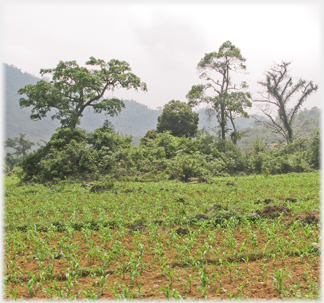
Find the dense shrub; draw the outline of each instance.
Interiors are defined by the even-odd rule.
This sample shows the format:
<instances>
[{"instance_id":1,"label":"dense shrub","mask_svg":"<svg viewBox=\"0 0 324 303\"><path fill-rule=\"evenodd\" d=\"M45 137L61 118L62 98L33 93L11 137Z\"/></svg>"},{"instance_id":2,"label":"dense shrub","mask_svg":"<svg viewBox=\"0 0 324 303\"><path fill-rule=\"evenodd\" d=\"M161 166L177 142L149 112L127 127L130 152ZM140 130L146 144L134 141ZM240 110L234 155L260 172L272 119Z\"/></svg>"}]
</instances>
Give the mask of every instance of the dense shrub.
<instances>
[{"instance_id":1,"label":"dense shrub","mask_svg":"<svg viewBox=\"0 0 324 303\"><path fill-rule=\"evenodd\" d=\"M111 151L115 151L118 149L123 148L127 148L131 145L132 141L132 137L130 136L126 136L124 137L105 129L98 129L94 131L94 133L90 135L89 143L93 149L100 150L104 147L108 148Z\"/></svg>"},{"instance_id":2,"label":"dense shrub","mask_svg":"<svg viewBox=\"0 0 324 303\"><path fill-rule=\"evenodd\" d=\"M155 139L157 135L157 130L153 129L151 130L150 130L146 133L144 137L140 138L140 145L145 146L147 146L148 142L151 140Z\"/></svg>"},{"instance_id":3,"label":"dense shrub","mask_svg":"<svg viewBox=\"0 0 324 303\"><path fill-rule=\"evenodd\" d=\"M39 170L38 176L43 180L49 180L57 178L60 179L64 179L67 177L78 174L91 173L96 172L98 165L98 152L94 150L89 148L85 148L86 142L81 142L79 143L73 140L67 144L60 150L51 149L49 153L39 162L37 166Z\"/></svg>"},{"instance_id":4,"label":"dense shrub","mask_svg":"<svg viewBox=\"0 0 324 303\"><path fill-rule=\"evenodd\" d=\"M76 129L72 130L68 128L59 128L55 134L53 134L49 142L47 142L45 146L42 146L37 150L31 153L26 156L21 160L20 165L22 169L22 175L24 180L28 180L35 176L39 176L43 175L41 166L40 168L38 163L47 159L63 149L73 140L77 143L83 143L84 145L87 143L86 134L83 130Z\"/></svg>"},{"instance_id":5,"label":"dense shrub","mask_svg":"<svg viewBox=\"0 0 324 303\"><path fill-rule=\"evenodd\" d=\"M319 150L320 142L318 129L308 138L300 138L289 144L280 144L274 148L269 148L264 142L257 139L249 149L245 151L240 150L231 140L223 140L212 135L205 131L200 131L195 139L172 136L170 132L156 133L152 131L141 142L140 146L133 146L131 137L125 137L115 133L110 127L103 127L89 134L79 130L59 129L45 146L40 147L37 151L26 156L20 163L23 179L27 180L34 178L44 181L49 180L88 175L95 177L101 175L108 175L120 179L140 176L176 179L186 181L191 177L217 176L226 174L253 173L278 174L293 172L305 172L319 168L320 154Z\"/></svg>"},{"instance_id":6,"label":"dense shrub","mask_svg":"<svg viewBox=\"0 0 324 303\"><path fill-rule=\"evenodd\" d=\"M186 154L179 154L170 161L166 170L166 173L169 174L170 179L179 179L182 181L187 181L191 177L202 177L210 174L206 167L207 162L206 161L206 157L198 152L190 155Z\"/></svg>"}]
</instances>

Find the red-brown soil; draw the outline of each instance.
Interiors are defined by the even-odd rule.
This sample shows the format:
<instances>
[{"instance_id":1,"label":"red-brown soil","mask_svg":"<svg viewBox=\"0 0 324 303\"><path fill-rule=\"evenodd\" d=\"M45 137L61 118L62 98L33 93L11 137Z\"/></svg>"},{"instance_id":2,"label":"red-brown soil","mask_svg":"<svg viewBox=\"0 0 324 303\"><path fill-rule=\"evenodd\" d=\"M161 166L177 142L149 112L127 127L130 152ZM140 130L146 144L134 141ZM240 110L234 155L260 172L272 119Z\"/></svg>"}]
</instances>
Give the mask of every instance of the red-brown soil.
<instances>
[{"instance_id":1,"label":"red-brown soil","mask_svg":"<svg viewBox=\"0 0 324 303\"><path fill-rule=\"evenodd\" d=\"M86 240L82 232L76 231L70 240L70 244L74 243L75 257L78 262L78 273L68 297L67 272L73 272L71 260L74 254L66 251L62 241L69 234L57 232L49 242L46 232L40 233L40 238L55 251L64 251L60 256L59 252L54 259L48 256L41 262L34 256L38 247L25 236L27 249L23 252L7 250L10 259L15 260L15 267L9 267L7 255L5 259L6 268L5 273L9 278L5 287L6 293L4 297L10 299L9 293L16 294L18 299L50 299L46 289L53 289L53 298L58 297L61 289L62 298L71 297L79 292L78 298L86 298L90 287L99 294L98 299L116 299L113 291L115 282L127 286L134 298L151 299L165 299L163 287L177 290L182 297L200 299L205 298L201 280L203 267L206 267L207 280L206 297L210 299L223 299L234 297L257 299L270 299L293 296L306 295L311 292L310 281L320 282L320 257L315 254L308 254L303 243L307 242L306 235L302 229L295 230L293 235L287 223L295 220L290 215L283 219L282 229L276 231L276 237L284 240L286 244L276 251L270 249L278 246L275 238L269 238L268 231L259 229L256 225L249 232L242 225L230 232L225 229L212 229L207 232L201 231L196 239L193 250L181 253L180 249L187 241L185 233L170 245L170 232L180 227L160 228L157 234L161 236L163 250L159 256L155 249L158 241L150 239L150 231L139 226L140 235L130 232L122 237L115 237L116 230L111 232L114 241L104 241L100 232L93 232L90 238ZM140 258L138 243L143 244L142 267L132 286L130 266L122 266L131 261L133 257ZM100 248L102 252L110 252L118 241L120 245L120 255L115 254L109 264L105 265L107 258L99 253L91 255L89 246ZM282 270L289 275L283 278L283 289L280 290L274 277ZM52 278L39 276L52 264L54 268ZM103 274L108 274L105 288L100 292L99 282ZM31 293L31 273L35 274L37 281L34 286L34 294ZM213 249L202 255L207 242ZM215 232L214 243L207 237ZM281 210L288 215L287 209L275 209L276 213ZM300 245L294 244L295 239L301 239ZM104 273L98 271L98 266L104 267ZM320 231L318 226L313 229L319 235ZM240 252L240 248L244 242L246 247ZM271 211L265 208L262 215ZM302 218L310 214L298 214ZM119 294L123 293L122 289L117 287ZM189 281L190 274L192 278L191 288ZM135 292L141 288L141 295ZM235 241L230 244L229 237ZM252 234L257 241L252 241ZM299 247L299 252L293 249ZM297 289L298 282L301 286ZM313 215L319 216L318 212Z\"/></svg>"}]
</instances>

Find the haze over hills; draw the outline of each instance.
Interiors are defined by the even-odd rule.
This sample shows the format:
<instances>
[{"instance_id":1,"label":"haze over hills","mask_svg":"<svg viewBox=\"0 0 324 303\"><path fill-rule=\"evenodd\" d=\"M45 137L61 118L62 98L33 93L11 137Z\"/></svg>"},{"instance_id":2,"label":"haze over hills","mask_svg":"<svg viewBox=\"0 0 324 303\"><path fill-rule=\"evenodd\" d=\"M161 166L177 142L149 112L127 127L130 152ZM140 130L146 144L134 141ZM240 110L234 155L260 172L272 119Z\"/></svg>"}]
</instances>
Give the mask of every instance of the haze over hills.
<instances>
[{"instance_id":1,"label":"haze over hills","mask_svg":"<svg viewBox=\"0 0 324 303\"><path fill-rule=\"evenodd\" d=\"M41 79L26 73L24 73L15 66L4 64L5 94L4 102L5 108L5 130L4 139L20 136L19 133L24 133L29 140L36 142L43 140L47 142L55 131L60 125L59 121L50 119L50 116L39 121L32 121L30 118L31 108L20 108L19 103L20 96L16 91L28 84L35 84ZM138 144L140 137L144 136L148 130L156 128L158 116L162 114L162 108L158 109L151 109L144 105L132 100L123 100L126 106L118 116L112 117L106 117L105 114L96 114L87 108L81 120L80 127L90 132L102 126L106 118L114 125L115 131L125 135L132 135L135 144ZM249 119L239 118L235 119L238 130L250 128L249 132L239 143L240 147L250 143L258 136L265 139L269 142L280 139L272 134L268 130L261 127L255 128L253 124L255 120L251 116ZM308 122L307 131L319 126L320 117L318 109L303 110L298 117L305 119L309 116L312 118ZM199 114L199 129L204 127L211 132L215 131L216 118L209 119L203 108L197 111ZM166 99L166 103L170 101Z\"/></svg>"}]
</instances>

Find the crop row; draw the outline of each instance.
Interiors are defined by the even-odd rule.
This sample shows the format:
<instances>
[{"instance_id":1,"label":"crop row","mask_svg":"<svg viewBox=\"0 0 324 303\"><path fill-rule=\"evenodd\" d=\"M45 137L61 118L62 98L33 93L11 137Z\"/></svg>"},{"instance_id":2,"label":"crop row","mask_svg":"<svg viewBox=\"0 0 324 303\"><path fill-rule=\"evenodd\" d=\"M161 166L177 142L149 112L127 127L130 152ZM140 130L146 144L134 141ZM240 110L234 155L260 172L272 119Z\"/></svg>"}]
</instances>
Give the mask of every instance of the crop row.
<instances>
[{"instance_id":1,"label":"crop row","mask_svg":"<svg viewBox=\"0 0 324 303\"><path fill-rule=\"evenodd\" d=\"M81 187L81 183L62 182L48 186L37 184L20 184L16 178L6 178L5 207L5 244L4 262L5 298L18 299L38 298L47 299L91 299L172 298L176 299L223 298L318 298L320 281L320 185L318 173L275 176L248 176L232 178L215 178L211 184L192 184L176 182L144 183L131 182L117 183L109 190L93 193L89 187Z\"/></svg>"}]
</instances>

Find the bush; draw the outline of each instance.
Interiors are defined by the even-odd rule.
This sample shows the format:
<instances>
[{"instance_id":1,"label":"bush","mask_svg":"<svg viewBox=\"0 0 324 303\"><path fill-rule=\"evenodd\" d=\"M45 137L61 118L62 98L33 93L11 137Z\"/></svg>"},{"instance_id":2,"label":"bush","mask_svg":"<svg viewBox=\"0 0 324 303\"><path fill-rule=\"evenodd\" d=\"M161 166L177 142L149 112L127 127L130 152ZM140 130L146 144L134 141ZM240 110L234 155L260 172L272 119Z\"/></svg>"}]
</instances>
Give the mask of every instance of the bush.
<instances>
[{"instance_id":1,"label":"bush","mask_svg":"<svg viewBox=\"0 0 324 303\"><path fill-rule=\"evenodd\" d=\"M87 136L85 132L81 130L58 129L57 133L53 135L48 143L22 159L20 164L23 180L33 179L43 181L58 179L65 179L70 177L91 176L97 179L101 175L108 175L120 179L132 178L139 176L153 177L175 179L186 181L191 177L202 177L210 175L218 175L245 173L257 173L278 174L294 172L306 172L319 167L320 156L319 145L320 145L319 130L315 131L310 138L300 138L287 145L281 144L273 149L268 149L263 141L257 140L249 150L243 152L229 139L223 140L209 134L205 131L200 132L195 140L189 138L172 136L170 132L158 133L151 132L152 136L139 146L131 145L132 138L120 136L113 131L111 127L102 127Z\"/></svg>"},{"instance_id":2,"label":"bush","mask_svg":"<svg viewBox=\"0 0 324 303\"><path fill-rule=\"evenodd\" d=\"M42 160L49 159L49 156L53 158L55 154L63 149L73 140L77 143L82 143L85 145L87 142L86 135L84 131L77 129L73 130L65 128L59 128L57 133L53 134L50 140L46 145L41 147L37 150L27 155L21 160L20 165L22 169L21 173L23 180L29 180L34 177L43 175L41 178L44 177L42 170L42 169L39 165ZM56 175L55 171L52 175ZM59 174L59 172L56 173Z\"/></svg>"},{"instance_id":3,"label":"bush","mask_svg":"<svg viewBox=\"0 0 324 303\"><path fill-rule=\"evenodd\" d=\"M191 177L201 177L211 174L206 168L207 163L204 154L203 156L198 152L190 155L186 154L180 154L175 157L172 161L169 161L168 166L166 172L169 176L170 179L179 179L182 181L187 181Z\"/></svg>"},{"instance_id":4,"label":"bush","mask_svg":"<svg viewBox=\"0 0 324 303\"><path fill-rule=\"evenodd\" d=\"M97 172L98 152L94 150L89 148L85 148L86 142L77 143L74 139L71 142L67 144L60 150L52 150L38 163L37 167L39 171L38 175L42 181L43 180L64 179L73 175L84 173L92 173Z\"/></svg>"},{"instance_id":5,"label":"bush","mask_svg":"<svg viewBox=\"0 0 324 303\"><path fill-rule=\"evenodd\" d=\"M110 129L100 128L102 129L96 129L93 134L90 135L89 144L93 146L91 147L97 150L101 150L104 147L113 152L121 148L129 148L132 142L132 137L130 136L126 136L124 137L111 131Z\"/></svg>"}]
</instances>

